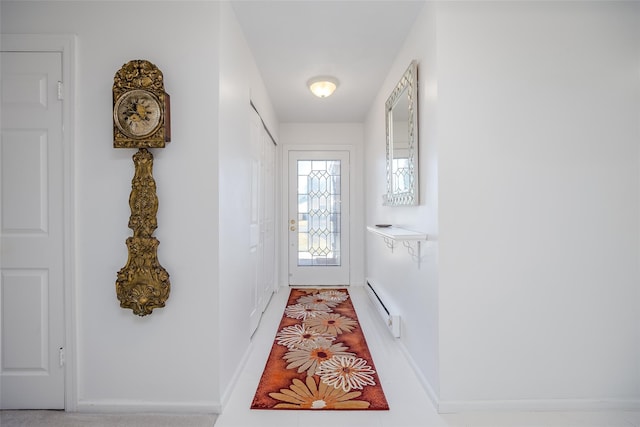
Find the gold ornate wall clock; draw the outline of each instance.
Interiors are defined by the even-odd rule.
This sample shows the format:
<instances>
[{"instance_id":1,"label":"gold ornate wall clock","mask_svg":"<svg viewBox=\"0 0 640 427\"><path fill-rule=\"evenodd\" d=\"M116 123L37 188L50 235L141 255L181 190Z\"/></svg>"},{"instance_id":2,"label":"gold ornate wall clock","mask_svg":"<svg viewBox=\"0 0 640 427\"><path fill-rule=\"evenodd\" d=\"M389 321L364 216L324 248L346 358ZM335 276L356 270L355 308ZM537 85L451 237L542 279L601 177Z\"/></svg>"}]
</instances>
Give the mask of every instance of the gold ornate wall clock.
<instances>
[{"instance_id":1,"label":"gold ornate wall clock","mask_svg":"<svg viewBox=\"0 0 640 427\"><path fill-rule=\"evenodd\" d=\"M122 66L114 77L113 92L113 110L114 148L164 148L166 143L170 142L170 97L164 90L163 74L154 64L145 60L132 60Z\"/></svg>"},{"instance_id":2,"label":"gold ornate wall clock","mask_svg":"<svg viewBox=\"0 0 640 427\"><path fill-rule=\"evenodd\" d=\"M154 308L164 307L170 292L169 274L160 264L157 257L158 240L153 235L157 222L158 199L156 193L156 185L152 175L153 156L148 148L163 148L170 140L169 96L164 90L163 74L154 64L145 60L132 60L122 66L114 77L113 92L113 124L115 148L138 148L133 157L135 169L129 201L131 213L128 226L133 230L133 236L127 239L128 257L126 265L117 273L116 292L121 307L132 309L134 314L141 316L150 315Z\"/></svg>"},{"instance_id":3,"label":"gold ornate wall clock","mask_svg":"<svg viewBox=\"0 0 640 427\"><path fill-rule=\"evenodd\" d=\"M125 135L133 140L148 137L157 131L161 124L162 114L162 107L157 97L152 92L138 89L123 93L117 100L114 107L114 117L117 128Z\"/></svg>"}]
</instances>

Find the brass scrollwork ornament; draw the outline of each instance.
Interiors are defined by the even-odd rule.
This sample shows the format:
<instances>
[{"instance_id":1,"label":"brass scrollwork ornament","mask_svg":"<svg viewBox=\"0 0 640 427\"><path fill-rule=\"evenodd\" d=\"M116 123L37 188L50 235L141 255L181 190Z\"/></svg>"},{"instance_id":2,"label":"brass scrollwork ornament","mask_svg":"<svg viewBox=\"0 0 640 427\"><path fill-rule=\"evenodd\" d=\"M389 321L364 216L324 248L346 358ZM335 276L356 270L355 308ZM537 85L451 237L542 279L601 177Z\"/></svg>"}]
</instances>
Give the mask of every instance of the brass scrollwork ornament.
<instances>
[{"instance_id":1,"label":"brass scrollwork ornament","mask_svg":"<svg viewBox=\"0 0 640 427\"><path fill-rule=\"evenodd\" d=\"M128 257L126 265L117 273L116 292L121 307L132 309L134 314L141 316L151 314L154 308L164 307L170 292L169 274L160 264L157 257L158 240L152 235L157 226L158 199L156 193L156 184L152 176L153 156L148 148L162 148L170 141L169 96L165 91L162 72L151 62L144 60L132 60L122 66L114 77L113 94L114 148L139 148L133 156L135 169L129 201L131 213L128 226L133 230L133 236L127 239Z\"/></svg>"}]
</instances>

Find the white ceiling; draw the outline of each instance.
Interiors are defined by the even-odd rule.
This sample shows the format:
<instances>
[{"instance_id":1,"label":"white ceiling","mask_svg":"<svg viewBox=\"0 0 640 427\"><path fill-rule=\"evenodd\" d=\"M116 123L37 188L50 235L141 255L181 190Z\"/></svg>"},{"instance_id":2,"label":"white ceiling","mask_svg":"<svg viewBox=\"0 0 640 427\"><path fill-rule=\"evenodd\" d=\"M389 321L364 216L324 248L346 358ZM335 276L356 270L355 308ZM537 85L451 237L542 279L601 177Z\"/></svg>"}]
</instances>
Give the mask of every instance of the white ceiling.
<instances>
[{"instance_id":1,"label":"white ceiling","mask_svg":"<svg viewBox=\"0 0 640 427\"><path fill-rule=\"evenodd\" d=\"M362 122L366 115L413 23L425 0L352 0L348 1L326 0L233 0L232 5L260 70L266 87L280 122ZM316 75L332 75L340 81L338 88L331 97L321 99L312 95L305 82Z\"/></svg>"}]
</instances>

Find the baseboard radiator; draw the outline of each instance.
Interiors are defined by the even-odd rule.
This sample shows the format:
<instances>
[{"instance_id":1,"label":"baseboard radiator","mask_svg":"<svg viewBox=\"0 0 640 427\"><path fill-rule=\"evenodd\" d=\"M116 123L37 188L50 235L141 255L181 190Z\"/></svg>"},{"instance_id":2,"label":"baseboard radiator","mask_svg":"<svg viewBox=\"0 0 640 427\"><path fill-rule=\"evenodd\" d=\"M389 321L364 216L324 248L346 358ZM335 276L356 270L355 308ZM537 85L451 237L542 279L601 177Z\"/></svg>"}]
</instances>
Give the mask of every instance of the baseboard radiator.
<instances>
[{"instance_id":1,"label":"baseboard radiator","mask_svg":"<svg viewBox=\"0 0 640 427\"><path fill-rule=\"evenodd\" d=\"M399 314L397 314L388 301L384 302L384 298L379 291L377 292L368 280L365 287L369 297L383 321L391 333L395 338L399 338L401 331L401 319Z\"/></svg>"}]
</instances>

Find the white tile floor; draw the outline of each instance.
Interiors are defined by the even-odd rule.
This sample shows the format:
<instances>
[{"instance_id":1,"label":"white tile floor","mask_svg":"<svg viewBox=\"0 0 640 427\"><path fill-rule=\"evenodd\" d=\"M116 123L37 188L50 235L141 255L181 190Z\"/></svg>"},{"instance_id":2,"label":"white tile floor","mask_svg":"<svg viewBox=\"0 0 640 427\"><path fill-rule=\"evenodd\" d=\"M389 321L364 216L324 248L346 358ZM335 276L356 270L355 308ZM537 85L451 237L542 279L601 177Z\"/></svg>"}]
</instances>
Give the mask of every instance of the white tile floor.
<instances>
[{"instance_id":1,"label":"white tile floor","mask_svg":"<svg viewBox=\"0 0 640 427\"><path fill-rule=\"evenodd\" d=\"M377 316L362 287L350 287L350 293L390 407L390 411L302 411L251 410L250 406L286 304L289 290L284 288L274 296L253 338L252 349L247 362L225 408L215 423L215 427L429 427L437 426L462 427L640 427L640 412L514 412L453 414L439 415L414 375L402 352Z\"/></svg>"}]
</instances>

